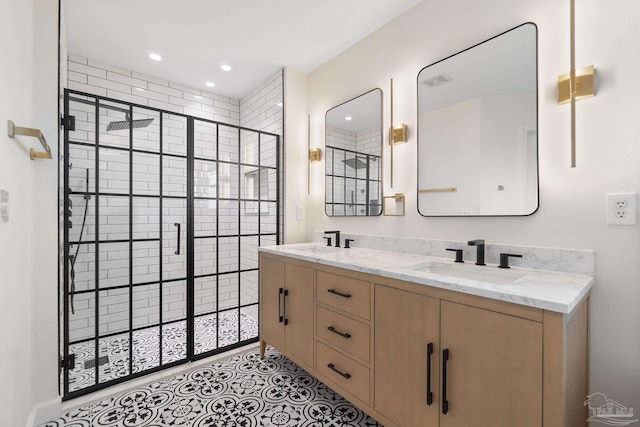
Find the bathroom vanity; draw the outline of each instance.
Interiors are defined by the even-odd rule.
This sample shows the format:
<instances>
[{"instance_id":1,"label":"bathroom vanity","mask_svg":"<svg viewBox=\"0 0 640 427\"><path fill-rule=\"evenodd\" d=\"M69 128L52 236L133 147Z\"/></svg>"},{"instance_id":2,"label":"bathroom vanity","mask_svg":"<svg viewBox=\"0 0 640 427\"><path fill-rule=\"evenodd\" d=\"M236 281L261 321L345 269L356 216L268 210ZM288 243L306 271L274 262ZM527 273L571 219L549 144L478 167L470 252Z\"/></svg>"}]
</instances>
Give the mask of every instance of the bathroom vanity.
<instances>
[{"instance_id":1,"label":"bathroom vanity","mask_svg":"<svg viewBox=\"0 0 640 427\"><path fill-rule=\"evenodd\" d=\"M478 267L472 263L456 264L449 260L410 254L359 248L345 249L312 244L260 247L260 275L261 353L268 343L386 426L428 426L461 427L475 426L562 427L585 426L587 417L583 402L587 394L588 338L588 297L593 281L592 276L517 268L501 270L495 266Z\"/></svg>"}]
</instances>

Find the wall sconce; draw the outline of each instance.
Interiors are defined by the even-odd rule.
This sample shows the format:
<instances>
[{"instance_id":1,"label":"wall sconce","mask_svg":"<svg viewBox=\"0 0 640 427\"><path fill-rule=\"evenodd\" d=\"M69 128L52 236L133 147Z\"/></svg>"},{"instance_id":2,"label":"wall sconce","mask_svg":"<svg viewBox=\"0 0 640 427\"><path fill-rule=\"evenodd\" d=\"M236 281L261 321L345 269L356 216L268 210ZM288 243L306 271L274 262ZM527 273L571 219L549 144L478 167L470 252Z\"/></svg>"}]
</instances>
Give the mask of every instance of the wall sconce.
<instances>
[{"instance_id":1,"label":"wall sconce","mask_svg":"<svg viewBox=\"0 0 640 427\"><path fill-rule=\"evenodd\" d=\"M582 99L595 96L595 90L594 77L595 75L594 66L590 66L579 70L575 70L575 0L570 0L570 72L558 76L558 103L562 104L570 102L571 106L571 168L576 167L576 138L575 117L576 113L575 106L576 101Z\"/></svg>"},{"instance_id":2,"label":"wall sconce","mask_svg":"<svg viewBox=\"0 0 640 427\"><path fill-rule=\"evenodd\" d=\"M575 71L575 99L576 101L595 96L594 87L594 77L595 71L594 66L589 66ZM558 104L565 104L571 102L571 73L566 73L558 76Z\"/></svg>"},{"instance_id":3,"label":"wall sconce","mask_svg":"<svg viewBox=\"0 0 640 427\"><path fill-rule=\"evenodd\" d=\"M393 110L394 103L393 98L393 77L390 80L390 120L389 139L389 143L391 147L390 152L390 188L394 188L394 146L399 143L407 143L407 125L403 123L398 127L394 127Z\"/></svg>"},{"instance_id":4,"label":"wall sconce","mask_svg":"<svg viewBox=\"0 0 640 427\"><path fill-rule=\"evenodd\" d=\"M317 149L310 149L309 152L309 160L312 162L317 162L321 160L321 149L319 148L315 148Z\"/></svg>"},{"instance_id":5,"label":"wall sconce","mask_svg":"<svg viewBox=\"0 0 640 427\"><path fill-rule=\"evenodd\" d=\"M393 128L392 139L392 140L394 144L405 143L407 142L407 125L403 123L398 127Z\"/></svg>"}]
</instances>

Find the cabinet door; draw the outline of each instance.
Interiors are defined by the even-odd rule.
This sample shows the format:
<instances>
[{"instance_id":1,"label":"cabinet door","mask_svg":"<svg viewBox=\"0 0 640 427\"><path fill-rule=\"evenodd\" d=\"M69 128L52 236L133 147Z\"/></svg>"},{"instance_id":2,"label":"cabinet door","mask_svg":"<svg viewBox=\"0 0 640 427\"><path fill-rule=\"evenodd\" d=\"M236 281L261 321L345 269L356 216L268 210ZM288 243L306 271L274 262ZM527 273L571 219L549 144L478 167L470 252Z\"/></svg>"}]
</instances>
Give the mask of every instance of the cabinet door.
<instances>
[{"instance_id":1,"label":"cabinet door","mask_svg":"<svg viewBox=\"0 0 640 427\"><path fill-rule=\"evenodd\" d=\"M313 368L314 352L314 274L313 269L285 263L285 304L284 308L285 318L285 343L287 350L301 359Z\"/></svg>"},{"instance_id":2,"label":"cabinet door","mask_svg":"<svg viewBox=\"0 0 640 427\"><path fill-rule=\"evenodd\" d=\"M377 285L375 285L375 395L375 409L399 425L412 427L437 425L439 413L438 396L439 378L438 374L439 358L439 299L428 297ZM427 394L428 388L432 393L431 403L427 404ZM430 360L430 385L427 378ZM432 354L428 355L428 350L432 348Z\"/></svg>"},{"instance_id":3,"label":"cabinet door","mask_svg":"<svg viewBox=\"0 0 640 427\"><path fill-rule=\"evenodd\" d=\"M448 350L448 360L446 364L446 396L441 388L441 411L446 398L448 402L448 413L440 415L440 427L540 427L542 423L542 324L537 322L446 301L441 302L441 348L443 352ZM444 381L445 361L442 361L442 381Z\"/></svg>"},{"instance_id":4,"label":"cabinet door","mask_svg":"<svg viewBox=\"0 0 640 427\"><path fill-rule=\"evenodd\" d=\"M284 334L282 309L283 295L285 283L285 263L261 256L260 263L260 339L267 342L271 345L282 350L284 347Z\"/></svg>"}]
</instances>

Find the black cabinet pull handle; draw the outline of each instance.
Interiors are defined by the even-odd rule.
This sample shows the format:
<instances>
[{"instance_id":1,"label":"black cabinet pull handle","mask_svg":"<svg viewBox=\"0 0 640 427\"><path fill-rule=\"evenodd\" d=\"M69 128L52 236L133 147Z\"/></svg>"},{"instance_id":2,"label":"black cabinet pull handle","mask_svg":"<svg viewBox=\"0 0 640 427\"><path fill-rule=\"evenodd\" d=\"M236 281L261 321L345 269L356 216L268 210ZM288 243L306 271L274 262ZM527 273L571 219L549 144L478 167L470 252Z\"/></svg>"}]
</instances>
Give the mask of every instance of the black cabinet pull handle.
<instances>
[{"instance_id":1,"label":"black cabinet pull handle","mask_svg":"<svg viewBox=\"0 0 640 427\"><path fill-rule=\"evenodd\" d=\"M181 230L181 224L179 223L174 223L174 224L177 228L177 250L175 251L175 255L180 255L180 248Z\"/></svg>"},{"instance_id":2,"label":"black cabinet pull handle","mask_svg":"<svg viewBox=\"0 0 640 427\"><path fill-rule=\"evenodd\" d=\"M282 297L284 289L283 288L279 288L278 295L278 311L279 323L282 323L284 319L284 316L282 315L282 311L281 307Z\"/></svg>"},{"instance_id":3,"label":"black cabinet pull handle","mask_svg":"<svg viewBox=\"0 0 640 427\"><path fill-rule=\"evenodd\" d=\"M329 326L327 329L332 332L345 338L348 339L351 337L351 334L347 333L343 333L336 330L333 326Z\"/></svg>"},{"instance_id":4,"label":"black cabinet pull handle","mask_svg":"<svg viewBox=\"0 0 640 427\"><path fill-rule=\"evenodd\" d=\"M342 293L337 291L333 289L328 289L327 292L328 292L335 295L345 298L350 298L351 296L351 294Z\"/></svg>"},{"instance_id":5,"label":"black cabinet pull handle","mask_svg":"<svg viewBox=\"0 0 640 427\"><path fill-rule=\"evenodd\" d=\"M449 403L447 399L447 369L449 357L449 349L444 349L442 352L442 356L443 360L442 364L443 368L442 375L442 413L447 415L449 408Z\"/></svg>"},{"instance_id":6,"label":"black cabinet pull handle","mask_svg":"<svg viewBox=\"0 0 640 427\"><path fill-rule=\"evenodd\" d=\"M427 346L427 386L426 401L427 405L431 405L433 401L433 394L431 390L431 378L432 374L431 367L432 356L434 349L433 343L428 343Z\"/></svg>"},{"instance_id":7,"label":"black cabinet pull handle","mask_svg":"<svg viewBox=\"0 0 640 427\"><path fill-rule=\"evenodd\" d=\"M335 365L334 365L331 363L327 365L327 367L340 375L346 379L352 378L350 377L352 376L348 373L344 373L335 368Z\"/></svg>"},{"instance_id":8,"label":"black cabinet pull handle","mask_svg":"<svg viewBox=\"0 0 640 427\"><path fill-rule=\"evenodd\" d=\"M288 325L288 319L286 316L286 303L288 294L288 290L284 290L284 296L283 300L284 300L283 306L284 324L285 326Z\"/></svg>"}]
</instances>

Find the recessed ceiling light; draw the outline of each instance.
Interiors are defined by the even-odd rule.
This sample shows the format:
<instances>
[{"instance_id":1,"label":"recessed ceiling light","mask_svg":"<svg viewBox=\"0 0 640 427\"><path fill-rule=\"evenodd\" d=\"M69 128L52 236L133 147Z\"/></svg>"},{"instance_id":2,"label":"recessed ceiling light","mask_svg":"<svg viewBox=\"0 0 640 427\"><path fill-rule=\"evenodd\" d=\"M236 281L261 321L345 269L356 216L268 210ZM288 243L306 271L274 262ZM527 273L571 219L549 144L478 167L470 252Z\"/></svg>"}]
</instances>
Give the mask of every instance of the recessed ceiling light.
<instances>
[{"instance_id":1,"label":"recessed ceiling light","mask_svg":"<svg viewBox=\"0 0 640 427\"><path fill-rule=\"evenodd\" d=\"M352 120L352 117L351 116L347 116L346 115L345 120L348 121Z\"/></svg>"},{"instance_id":2,"label":"recessed ceiling light","mask_svg":"<svg viewBox=\"0 0 640 427\"><path fill-rule=\"evenodd\" d=\"M208 81L204 84L207 84L205 85L212 88L215 87L215 84L212 82Z\"/></svg>"},{"instance_id":3,"label":"recessed ceiling light","mask_svg":"<svg viewBox=\"0 0 640 427\"><path fill-rule=\"evenodd\" d=\"M145 89L138 87L134 88L138 91L143 92L145 91Z\"/></svg>"},{"instance_id":4,"label":"recessed ceiling light","mask_svg":"<svg viewBox=\"0 0 640 427\"><path fill-rule=\"evenodd\" d=\"M202 99L202 96L198 95L194 95L194 98L197 99Z\"/></svg>"},{"instance_id":5,"label":"recessed ceiling light","mask_svg":"<svg viewBox=\"0 0 640 427\"><path fill-rule=\"evenodd\" d=\"M149 56L152 60L159 61L163 60L162 59L161 55L160 55L156 53L150 53Z\"/></svg>"},{"instance_id":6,"label":"recessed ceiling light","mask_svg":"<svg viewBox=\"0 0 640 427\"><path fill-rule=\"evenodd\" d=\"M281 102L277 103L279 104L275 104L279 107L282 107L283 105L283 103Z\"/></svg>"},{"instance_id":7,"label":"recessed ceiling light","mask_svg":"<svg viewBox=\"0 0 640 427\"><path fill-rule=\"evenodd\" d=\"M229 71L231 70L231 66L227 65L228 64L223 64L222 66L221 64L221 69L225 71Z\"/></svg>"}]
</instances>

